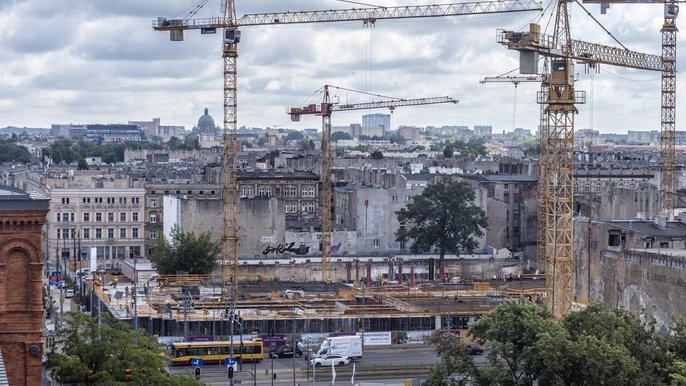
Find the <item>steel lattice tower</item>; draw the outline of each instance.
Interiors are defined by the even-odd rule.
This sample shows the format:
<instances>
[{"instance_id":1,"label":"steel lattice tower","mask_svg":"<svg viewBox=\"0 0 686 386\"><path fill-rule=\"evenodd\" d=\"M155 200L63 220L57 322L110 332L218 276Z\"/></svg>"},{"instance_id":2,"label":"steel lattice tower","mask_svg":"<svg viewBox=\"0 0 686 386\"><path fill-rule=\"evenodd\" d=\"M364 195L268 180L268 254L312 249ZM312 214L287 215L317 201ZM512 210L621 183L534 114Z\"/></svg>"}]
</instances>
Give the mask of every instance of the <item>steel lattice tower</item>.
<instances>
[{"instance_id":1,"label":"steel lattice tower","mask_svg":"<svg viewBox=\"0 0 686 386\"><path fill-rule=\"evenodd\" d=\"M661 139L660 143L661 157L661 187L660 208L671 220L675 207L675 183L674 179L675 163L675 111L676 89L676 40L677 30L675 22L677 16L671 17L665 12L664 24L661 30L662 40L662 53L663 69L661 77ZM674 6L674 4L665 4L665 7Z\"/></svg>"}]
</instances>

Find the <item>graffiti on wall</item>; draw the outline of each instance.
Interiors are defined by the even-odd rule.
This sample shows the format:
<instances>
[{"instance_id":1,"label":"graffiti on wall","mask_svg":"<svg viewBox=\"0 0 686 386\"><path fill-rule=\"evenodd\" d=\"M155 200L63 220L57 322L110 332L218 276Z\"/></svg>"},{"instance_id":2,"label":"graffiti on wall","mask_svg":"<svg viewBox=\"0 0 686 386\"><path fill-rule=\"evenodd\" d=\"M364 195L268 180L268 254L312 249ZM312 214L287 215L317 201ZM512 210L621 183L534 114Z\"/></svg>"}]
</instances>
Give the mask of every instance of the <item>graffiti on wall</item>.
<instances>
[{"instance_id":1,"label":"graffiti on wall","mask_svg":"<svg viewBox=\"0 0 686 386\"><path fill-rule=\"evenodd\" d=\"M299 247L295 247L295 241L287 244L279 244L276 246L272 246L268 245L263 251L263 255L266 255L272 253L282 254L287 252L296 254L300 255L304 255L308 253L310 249L310 247L303 244L302 243Z\"/></svg>"}]
</instances>

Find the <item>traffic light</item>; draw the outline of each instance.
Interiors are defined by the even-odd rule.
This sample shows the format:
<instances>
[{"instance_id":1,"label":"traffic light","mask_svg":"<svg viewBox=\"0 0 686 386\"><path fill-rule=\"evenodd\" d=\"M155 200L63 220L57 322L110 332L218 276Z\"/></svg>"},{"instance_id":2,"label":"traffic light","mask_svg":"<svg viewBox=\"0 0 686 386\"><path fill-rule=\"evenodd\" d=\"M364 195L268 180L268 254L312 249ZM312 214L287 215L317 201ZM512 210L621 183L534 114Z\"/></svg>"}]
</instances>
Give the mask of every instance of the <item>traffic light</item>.
<instances>
[{"instance_id":1,"label":"traffic light","mask_svg":"<svg viewBox=\"0 0 686 386\"><path fill-rule=\"evenodd\" d=\"M200 367L195 367L194 373L195 375L195 379L200 379L201 370Z\"/></svg>"},{"instance_id":2,"label":"traffic light","mask_svg":"<svg viewBox=\"0 0 686 386\"><path fill-rule=\"evenodd\" d=\"M228 378L231 379L233 378L234 374L234 369L233 365L230 365L228 368Z\"/></svg>"}]
</instances>

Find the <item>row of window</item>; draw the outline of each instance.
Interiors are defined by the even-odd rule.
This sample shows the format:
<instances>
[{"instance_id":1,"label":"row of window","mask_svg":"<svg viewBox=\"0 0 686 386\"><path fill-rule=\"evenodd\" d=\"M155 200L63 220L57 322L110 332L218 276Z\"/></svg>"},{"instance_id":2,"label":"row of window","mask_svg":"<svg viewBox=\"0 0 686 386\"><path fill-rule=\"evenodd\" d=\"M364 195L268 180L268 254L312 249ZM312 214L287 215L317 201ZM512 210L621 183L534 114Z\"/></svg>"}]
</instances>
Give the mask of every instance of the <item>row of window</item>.
<instances>
[{"instance_id":1,"label":"row of window","mask_svg":"<svg viewBox=\"0 0 686 386\"><path fill-rule=\"evenodd\" d=\"M263 197L280 196L280 192L281 188L278 186L273 188L271 185L259 185L257 192L257 197ZM241 198L254 197L255 195L255 187L252 185L241 185L239 190ZM305 197L314 198L315 196L316 190L314 186L303 186L301 190L301 197ZM293 185L288 185L284 187L284 197L297 197L297 187Z\"/></svg>"},{"instance_id":2,"label":"row of window","mask_svg":"<svg viewBox=\"0 0 686 386\"><path fill-rule=\"evenodd\" d=\"M82 203L97 203L101 204L105 203L110 204L117 204L115 203L124 204L128 204L129 202L132 204L140 204L140 197L130 197L129 201L129 197L82 197ZM61 204L70 204L70 197L61 197Z\"/></svg>"},{"instance_id":3,"label":"row of window","mask_svg":"<svg viewBox=\"0 0 686 386\"><path fill-rule=\"evenodd\" d=\"M301 204L301 208L302 212L310 213L314 213L316 209L316 206L314 202L304 202ZM298 205L297 202L286 202L285 205L285 213L297 213L298 209Z\"/></svg>"},{"instance_id":4,"label":"row of window","mask_svg":"<svg viewBox=\"0 0 686 386\"><path fill-rule=\"evenodd\" d=\"M105 238L110 239L115 239L116 228L82 228L80 237L83 239L101 239ZM76 230L72 228L65 228L63 229L59 228L55 230L57 239L76 239ZM128 229L126 228L119 228L119 239L127 239ZM131 229L131 238L135 239L139 238L139 227L135 227ZM157 230L151 230L150 233L151 239L156 239L157 235ZM103 237L105 231L107 237Z\"/></svg>"},{"instance_id":5,"label":"row of window","mask_svg":"<svg viewBox=\"0 0 686 386\"><path fill-rule=\"evenodd\" d=\"M68 213L56 212L56 220L58 223L63 222L75 222L75 213ZM94 222L103 222L103 213L97 211L94 215ZM109 212L105 214L107 218L106 222L115 222L115 212ZM90 222L92 217L90 212L83 212L83 222ZM119 212L119 222L127 222L127 212ZM139 221L139 212L131 212L131 221L135 222ZM157 223L158 218L158 214L150 214L150 223Z\"/></svg>"}]
</instances>

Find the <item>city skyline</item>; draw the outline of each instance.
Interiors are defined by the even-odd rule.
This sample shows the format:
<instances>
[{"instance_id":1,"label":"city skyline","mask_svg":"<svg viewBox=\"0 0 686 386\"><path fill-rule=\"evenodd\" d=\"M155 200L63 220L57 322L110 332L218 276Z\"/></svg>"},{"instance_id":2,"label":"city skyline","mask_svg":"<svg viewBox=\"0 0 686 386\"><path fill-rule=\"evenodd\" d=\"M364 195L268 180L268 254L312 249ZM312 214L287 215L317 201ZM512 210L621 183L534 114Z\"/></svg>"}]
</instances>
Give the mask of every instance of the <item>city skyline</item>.
<instances>
[{"instance_id":1,"label":"city skyline","mask_svg":"<svg viewBox=\"0 0 686 386\"><path fill-rule=\"evenodd\" d=\"M289 122L287 109L321 101L321 96L312 93L327 84L401 98L448 96L458 99L459 104L399 108L392 115L392 130L401 125L429 126L492 125L494 133L513 130L514 87L510 84L478 84L483 77L507 73L518 68L518 54L495 43L496 29L526 30L529 22L538 21L549 34L553 23L546 28L552 10L548 7L542 18L540 11L494 15L481 15L387 21L379 20L374 28L365 28L359 22L243 28L238 61L238 126L261 127L319 128L319 118L307 117L299 123ZM151 22L159 16L173 18L198 2L182 0L108 3L100 0L81 4L58 0L45 4L36 0L23 0L0 4L0 22L7 26L6 33L0 36L0 58L4 63L0 78L6 87L0 98L0 126L49 127L53 123L117 123L161 117L162 124L194 127L206 106L218 125L222 124L222 68L219 35L202 35L197 31L186 31L186 42L169 42L168 34L152 31ZM577 90L587 91L587 105L577 105L576 129L594 129L604 133L660 130L660 74L601 65L599 74L588 74L582 65L576 65ZM660 55L662 5L614 5L602 16L597 5L590 4L585 7L630 50ZM237 16L247 13L361 7L344 1L272 1L244 2L236 1ZM515 127L535 131L539 118L539 105L535 103L539 84L523 83L518 86ZM572 38L618 47L576 4L570 4ZM362 114L337 112L332 119L334 126L359 122ZM219 0L211 0L195 17L219 16ZM347 103L366 102L368 98L337 90L334 94ZM677 72L684 70L679 58L682 37L677 35ZM679 127L679 107L684 96L677 91L677 131ZM399 1L378 1L374 5L400 5ZM410 5L436 3L429 1L412 1ZM387 110L371 110L367 113L387 113Z\"/></svg>"}]
</instances>

